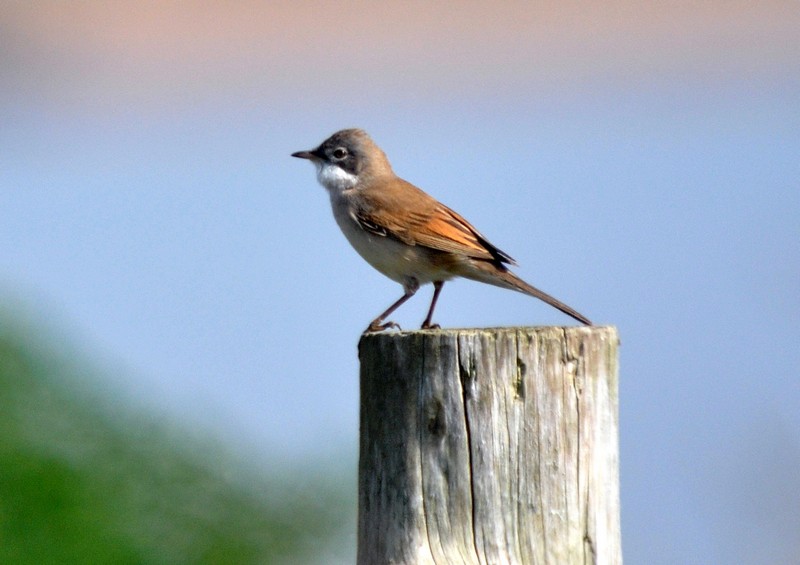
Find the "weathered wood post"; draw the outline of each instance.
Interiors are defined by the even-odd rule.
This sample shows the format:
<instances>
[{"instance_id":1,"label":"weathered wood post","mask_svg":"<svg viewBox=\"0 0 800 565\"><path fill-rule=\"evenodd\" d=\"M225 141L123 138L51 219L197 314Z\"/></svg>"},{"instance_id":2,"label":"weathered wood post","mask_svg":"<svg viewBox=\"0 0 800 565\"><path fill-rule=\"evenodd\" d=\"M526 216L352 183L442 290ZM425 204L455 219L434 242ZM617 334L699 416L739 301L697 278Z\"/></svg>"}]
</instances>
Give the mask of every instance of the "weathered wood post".
<instances>
[{"instance_id":1,"label":"weathered wood post","mask_svg":"<svg viewBox=\"0 0 800 565\"><path fill-rule=\"evenodd\" d=\"M361 380L358 545L357 565L408 564L617 564L622 562L619 520L617 359L618 335L613 327L470 329L367 334L360 341Z\"/></svg>"}]
</instances>

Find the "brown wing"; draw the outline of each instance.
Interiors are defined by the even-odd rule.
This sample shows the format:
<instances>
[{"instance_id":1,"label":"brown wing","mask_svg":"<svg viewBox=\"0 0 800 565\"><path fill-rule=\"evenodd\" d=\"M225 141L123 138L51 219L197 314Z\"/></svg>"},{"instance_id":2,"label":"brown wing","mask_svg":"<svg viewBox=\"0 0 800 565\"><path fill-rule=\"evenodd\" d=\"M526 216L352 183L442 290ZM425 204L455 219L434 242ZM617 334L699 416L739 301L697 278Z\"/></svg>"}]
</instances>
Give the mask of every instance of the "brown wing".
<instances>
[{"instance_id":1,"label":"brown wing","mask_svg":"<svg viewBox=\"0 0 800 565\"><path fill-rule=\"evenodd\" d=\"M493 245L464 218L413 185L399 178L382 186L380 191L372 191L366 205L357 211L357 219L364 229L373 233L393 236L410 245L420 245L443 251L460 253L476 259L482 259L500 263L514 264L514 259Z\"/></svg>"}]
</instances>

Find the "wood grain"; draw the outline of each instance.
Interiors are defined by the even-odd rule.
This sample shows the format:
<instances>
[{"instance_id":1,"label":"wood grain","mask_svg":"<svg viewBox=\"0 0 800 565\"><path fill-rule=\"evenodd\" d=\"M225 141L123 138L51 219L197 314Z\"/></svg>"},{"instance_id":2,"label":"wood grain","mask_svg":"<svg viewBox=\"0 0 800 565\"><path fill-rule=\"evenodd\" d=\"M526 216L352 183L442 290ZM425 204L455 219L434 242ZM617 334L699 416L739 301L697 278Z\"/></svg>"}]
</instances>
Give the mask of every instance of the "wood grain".
<instances>
[{"instance_id":1,"label":"wood grain","mask_svg":"<svg viewBox=\"0 0 800 565\"><path fill-rule=\"evenodd\" d=\"M361 379L358 550L357 564L617 564L622 562L619 525L617 359L618 336L614 327L562 328L558 327L427 331L367 334L360 341Z\"/></svg>"}]
</instances>

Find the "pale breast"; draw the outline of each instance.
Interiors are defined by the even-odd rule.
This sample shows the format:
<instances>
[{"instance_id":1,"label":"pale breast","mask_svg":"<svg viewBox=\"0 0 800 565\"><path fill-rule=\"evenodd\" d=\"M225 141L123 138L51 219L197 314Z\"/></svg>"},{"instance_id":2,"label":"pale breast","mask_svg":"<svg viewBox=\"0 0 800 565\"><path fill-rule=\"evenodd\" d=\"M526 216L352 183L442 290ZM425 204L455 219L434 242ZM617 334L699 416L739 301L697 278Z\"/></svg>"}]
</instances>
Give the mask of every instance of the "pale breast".
<instances>
[{"instance_id":1,"label":"pale breast","mask_svg":"<svg viewBox=\"0 0 800 565\"><path fill-rule=\"evenodd\" d=\"M435 254L425 247L408 245L388 236L375 235L364 230L353 217L348 199L344 197L336 197L331 192L331 202L334 216L340 228L354 249L374 268L391 279L403 284L410 278L415 278L421 285L436 280L449 280L453 276L441 261L436 259Z\"/></svg>"}]
</instances>

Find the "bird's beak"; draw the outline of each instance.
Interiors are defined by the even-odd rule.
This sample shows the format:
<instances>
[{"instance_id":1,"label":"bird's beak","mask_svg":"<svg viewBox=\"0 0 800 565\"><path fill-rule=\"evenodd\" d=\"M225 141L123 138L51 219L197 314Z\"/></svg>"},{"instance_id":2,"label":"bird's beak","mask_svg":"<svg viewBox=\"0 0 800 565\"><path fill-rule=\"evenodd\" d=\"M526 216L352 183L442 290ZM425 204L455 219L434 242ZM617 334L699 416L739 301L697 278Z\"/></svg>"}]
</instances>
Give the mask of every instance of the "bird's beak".
<instances>
[{"instance_id":1,"label":"bird's beak","mask_svg":"<svg viewBox=\"0 0 800 565\"><path fill-rule=\"evenodd\" d=\"M323 150L319 147L315 149L307 151L299 151L292 154L293 157L301 158L310 160L315 163L320 162L325 160L325 155Z\"/></svg>"}]
</instances>

